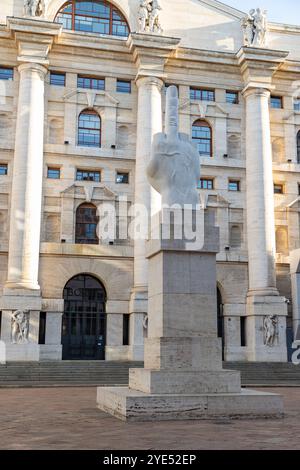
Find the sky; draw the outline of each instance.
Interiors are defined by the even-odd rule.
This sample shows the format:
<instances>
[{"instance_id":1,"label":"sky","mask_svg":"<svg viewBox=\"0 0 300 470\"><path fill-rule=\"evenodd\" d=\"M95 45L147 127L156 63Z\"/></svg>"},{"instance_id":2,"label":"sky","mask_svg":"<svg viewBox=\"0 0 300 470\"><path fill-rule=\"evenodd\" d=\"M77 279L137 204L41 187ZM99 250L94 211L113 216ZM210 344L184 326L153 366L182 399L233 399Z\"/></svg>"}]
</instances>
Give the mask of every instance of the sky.
<instances>
[{"instance_id":1,"label":"sky","mask_svg":"<svg viewBox=\"0 0 300 470\"><path fill-rule=\"evenodd\" d=\"M300 0L220 0L224 3L233 7L237 8L239 10L248 12L251 9L255 7L260 7L266 9L268 12L268 18L270 21L283 23L296 25L300 25Z\"/></svg>"}]
</instances>

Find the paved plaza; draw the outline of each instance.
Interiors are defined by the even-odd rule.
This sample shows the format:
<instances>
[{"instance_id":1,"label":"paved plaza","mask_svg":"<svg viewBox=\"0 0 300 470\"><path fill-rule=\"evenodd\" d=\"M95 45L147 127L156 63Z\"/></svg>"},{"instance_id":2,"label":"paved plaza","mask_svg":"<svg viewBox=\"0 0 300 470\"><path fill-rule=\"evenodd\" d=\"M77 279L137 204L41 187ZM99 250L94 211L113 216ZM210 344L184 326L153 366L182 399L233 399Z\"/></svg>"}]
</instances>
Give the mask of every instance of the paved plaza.
<instances>
[{"instance_id":1,"label":"paved plaza","mask_svg":"<svg viewBox=\"0 0 300 470\"><path fill-rule=\"evenodd\" d=\"M124 423L96 409L96 388L53 388L25 389L17 388L15 389L0 389L0 449L26 450L49 449L83 450L102 449L123 449L136 450L165 449L169 450L233 449L300 449L299 435L300 431L300 388L273 388L267 390L281 393L284 397L286 415L283 420L228 421L222 420L209 422L201 421L194 421L146 423Z\"/></svg>"}]
</instances>

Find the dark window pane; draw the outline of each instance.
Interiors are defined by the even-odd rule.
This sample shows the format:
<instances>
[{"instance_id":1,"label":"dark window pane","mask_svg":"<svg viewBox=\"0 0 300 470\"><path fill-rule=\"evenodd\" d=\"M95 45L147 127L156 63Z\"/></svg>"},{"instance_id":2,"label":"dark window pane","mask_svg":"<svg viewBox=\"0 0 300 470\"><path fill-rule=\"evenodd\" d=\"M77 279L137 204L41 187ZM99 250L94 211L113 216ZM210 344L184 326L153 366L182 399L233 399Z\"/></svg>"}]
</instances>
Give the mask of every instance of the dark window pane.
<instances>
[{"instance_id":1,"label":"dark window pane","mask_svg":"<svg viewBox=\"0 0 300 470\"><path fill-rule=\"evenodd\" d=\"M13 77L14 73L13 68L10 68L0 67L0 79L3 80L13 80Z\"/></svg>"},{"instance_id":2,"label":"dark window pane","mask_svg":"<svg viewBox=\"0 0 300 470\"><path fill-rule=\"evenodd\" d=\"M213 179L209 179L201 178L198 184L198 189L213 189Z\"/></svg>"},{"instance_id":3,"label":"dark window pane","mask_svg":"<svg viewBox=\"0 0 300 470\"><path fill-rule=\"evenodd\" d=\"M209 90L205 89L195 88L191 87L193 88L190 88L190 99L195 100L211 101L215 101L215 94L214 90Z\"/></svg>"},{"instance_id":4,"label":"dark window pane","mask_svg":"<svg viewBox=\"0 0 300 470\"><path fill-rule=\"evenodd\" d=\"M129 182L129 173L125 172L117 172L116 177L116 183L119 184L128 184Z\"/></svg>"},{"instance_id":5,"label":"dark window pane","mask_svg":"<svg viewBox=\"0 0 300 470\"><path fill-rule=\"evenodd\" d=\"M76 212L76 238L75 243L90 244L98 244L97 230L98 218L97 213L97 209L94 205L90 204L83 204L79 206Z\"/></svg>"},{"instance_id":6,"label":"dark window pane","mask_svg":"<svg viewBox=\"0 0 300 470\"><path fill-rule=\"evenodd\" d=\"M239 97L238 92L233 92L227 91L226 94L226 102L232 104L238 104L239 102Z\"/></svg>"},{"instance_id":7,"label":"dark window pane","mask_svg":"<svg viewBox=\"0 0 300 470\"><path fill-rule=\"evenodd\" d=\"M0 164L0 176L7 175L8 169L8 165L6 164Z\"/></svg>"},{"instance_id":8,"label":"dark window pane","mask_svg":"<svg viewBox=\"0 0 300 470\"><path fill-rule=\"evenodd\" d=\"M50 75L50 83L51 85L60 86L65 86L65 78L66 78L64 73L59 73L51 72Z\"/></svg>"},{"instance_id":9,"label":"dark window pane","mask_svg":"<svg viewBox=\"0 0 300 470\"><path fill-rule=\"evenodd\" d=\"M281 109L283 108L283 104L282 97L277 97L271 96L271 108L276 109Z\"/></svg>"},{"instance_id":10,"label":"dark window pane","mask_svg":"<svg viewBox=\"0 0 300 470\"><path fill-rule=\"evenodd\" d=\"M200 156L212 156L212 133L210 128L207 122L203 121L196 121L192 128L192 140L196 143Z\"/></svg>"},{"instance_id":11,"label":"dark window pane","mask_svg":"<svg viewBox=\"0 0 300 470\"><path fill-rule=\"evenodd\" d=\"M78 128L78 145L92 147L101 147L101 121L99 116L95 113L87 111L82 112L79 117Z\"/></svg>"},{"instance_id":12,"label":"dark window pane","mask_svg":"<svg viewBox=\"0 0 300 470\"><path fill-rule=\"evenodd\" d=\"M117 80L117 92L124 93L131 93L131 83L132 82L128 81Z\"/></svg>"},{"instance_id":13,"label":"dark window pane","mask_svg":"<svg viewBox=\"0 0 300 470\"><path fill-rule=\"evenodd\" d=\"M78 170L77 169L76 176L76 180L85 181L91 181L100 182L101 180L101 172L97 171Z\"/></svg>"},{"instance_id":14,"label":"dark window pane","mask_svg":"<svg viewBox=\"0 0 300 470\"><path fill-rule=\"evenodd\" d=\"M239 191L240 189L240 182L238 181L229 181L228 186L229 191Z\"/></svg>"},{"instance_id":15,"label":"dark window pane","mask_svg":"<svg viewBox=\"0 0 300 470\"><path fill-rule=\"evenodd\" d=\"M72 29L85 32L95 33L109 35L114 35L122 37L127 37L129 33L129 29L126 21L121 12L108 3L105 2L99 1L78 1L74 3L75 7L73 11L73 3L70 2L60 10L55 19L56 22L62 23L64 28L68 29Z\"/></svg>"},{"instance_id":16,"label":"dark window pane","mask_svg":"<svg viewBox=\"0 0 300 470\"><path fill-rule=\"evenodd\" d=\"M48 167L47 173L47 177L51 179L60 179L60 169L56 168L52 168Z\"/></svg>"},{"instance_id":17,"label":"dark window pane","mask_svg":"<svg viewBox=\"0 0 300 470\"><path fill-rule=\"evenodd\" d=\"M274 193L277 194L283 194L284 192L284 186L280 184L274 184Z\"/></svg>"},{"instance_id":18,"label":"dark window pane","mask_svg":"<svg viewBox=\"0 0 300 470\"><path fill-rule=\"evenodd\" d=\"M105 88L105 80L103 79L79 75L77 80L77 84L78 88L95 89L100 90L104 90Z\"/></svg>"}]
</instances>

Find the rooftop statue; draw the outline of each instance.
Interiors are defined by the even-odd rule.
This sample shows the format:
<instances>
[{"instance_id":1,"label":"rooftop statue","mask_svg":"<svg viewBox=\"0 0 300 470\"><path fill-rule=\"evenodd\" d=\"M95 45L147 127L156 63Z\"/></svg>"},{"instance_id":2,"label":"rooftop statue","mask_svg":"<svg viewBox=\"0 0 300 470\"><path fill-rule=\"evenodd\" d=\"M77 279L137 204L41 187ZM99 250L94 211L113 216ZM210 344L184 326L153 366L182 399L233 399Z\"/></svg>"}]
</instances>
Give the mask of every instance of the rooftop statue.
<instances>
[{"instance_id":1,"label":"rooftop statue","mask_svg":"<svg viewBox=\"0 0 300 470\"><path fill-rule=\"evenodd\" d=\"M24 14L25 16L38 17L44 17L46 8L45 4L45 0L24 0Z\"/></svg>"},{"instance_id":2,"label":"rooftop statue","mask_svg":"<svg viewBox=\"0 0 300 470\"><path fill-rule=\"evenodd\" d=\"M267 12L257 8L256 10L252 9L242 21L242 26L244 37L244 45L250 47L264 47L266 44L267 22Z\"/></svg>"},{"instance_id":3,"label":"rooftop statue","mask_svg":"<svg viewBox=\"0 0 300 470\"><path fill-rule=\"evenodd\" d=\"M140 0L139 10L138 15L138 31L142 33L154 33L161 34L162 30L161 25L159 19L159 12L163 9L160 5L158 0Z\"/></svg>"}]
</instances>

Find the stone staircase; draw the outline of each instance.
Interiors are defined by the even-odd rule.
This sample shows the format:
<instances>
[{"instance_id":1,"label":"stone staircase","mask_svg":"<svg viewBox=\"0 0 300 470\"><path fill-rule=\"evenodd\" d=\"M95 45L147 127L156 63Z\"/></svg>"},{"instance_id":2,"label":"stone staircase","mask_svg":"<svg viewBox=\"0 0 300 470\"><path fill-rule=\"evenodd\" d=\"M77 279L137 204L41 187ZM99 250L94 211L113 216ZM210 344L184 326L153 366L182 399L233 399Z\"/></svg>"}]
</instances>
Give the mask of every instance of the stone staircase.
<instances>
[{"instance_id":1,"label":"stone staircase","mask_svg":"<svg viewBox=\"0 0 300 470\"><path fill-rule=\"evenodd\" d=\"M0 388L7 387L39 387L96 386L100 385L117 386L124 386L128 385L128 371L130 367L143 367L143 362L123 362L101 361L63 361L59 362L12 362L5 365L0 365ZM224 363L224 368L236 370L240 370L242 375L242 385L252 387L265 386L269 387L276 386L300 386L300 366L296 366L290 363Z\"/></svg>"},{"instance_id":2,"label":"stone staircase","mask_svg":"<svg viewBox=\"0 0 300 470\"><path fill-rule=\"evenodd\" d=\"M128 372L130 367L143 367L143 362L123 362L101 361L62 361L58 362L11 362L4 365L0 365L0 388L7 387L23 387L86 386L96 386L101 385L116 386L128 385Z\"/></svg>"},{"instance_id":3,"label":"stone staircase","mask_svg":"<svg viewBox=\"0 0 300 470\"><path fill-rule=\"evenodd\" d=\"M293 365L292 363L256 363L228 362L224 364L224 368L228 369L239 370L241 373L242 385L251 387L256 386L265 386L269 387L276 386L284 386L288 387L295 386L300 386L300 366Z\"/></svg>"}]
</instances>

